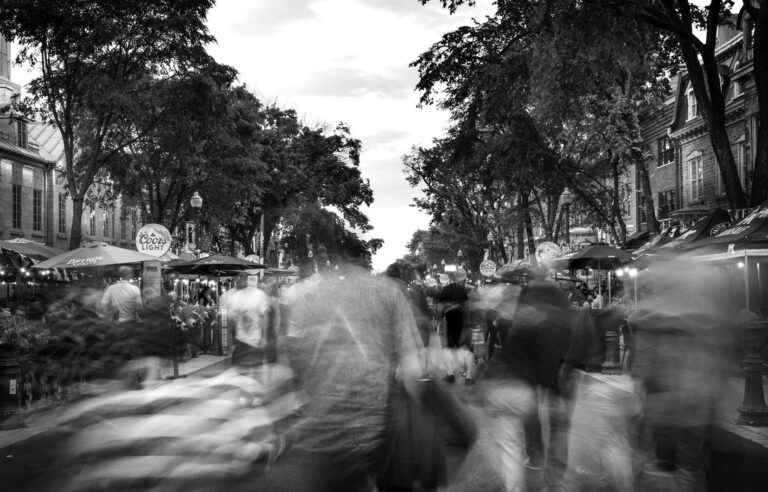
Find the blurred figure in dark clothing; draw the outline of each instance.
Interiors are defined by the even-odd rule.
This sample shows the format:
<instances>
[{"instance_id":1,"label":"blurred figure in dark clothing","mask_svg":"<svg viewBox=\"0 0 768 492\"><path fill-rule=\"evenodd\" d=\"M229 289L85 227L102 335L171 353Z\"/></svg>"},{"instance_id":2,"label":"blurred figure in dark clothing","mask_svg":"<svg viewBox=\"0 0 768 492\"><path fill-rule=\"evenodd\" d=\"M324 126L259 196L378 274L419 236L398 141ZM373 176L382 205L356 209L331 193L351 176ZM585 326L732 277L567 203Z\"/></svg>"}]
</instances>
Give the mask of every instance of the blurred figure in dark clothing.
<instances>
[{"instance_id":1,"label":"blurred figure in dark clothing","mask_svg":"<svg viewBox=\"0 0 768 492\"><path fill-rule=\"evenodd\" d=\"M390 430L392 442L388 455L388 464L377 480L377 486L381 492L411 492L415 484L420 483L422 490L433 490L438 486L445 484L446 473L446 456L435 414L430 408L429 395L423 394L423 399L416 401L400 398L391 404L390 412L396 413L401 417L394 420L395 428ZM431 317L427 315L429 308L424 291L414 284L418 275L415 269L409 264L403 261L398 261L387 268L386 275L394 280L409 302L424 346L428 345L431 332ZM421 385L426 389L434 383L424 378Z\"/></svg>"},{"instance_id":2,"label":"blurred figure in dark clothing","mask_svg":"<svg viewBox=\"0 0 768 492\"><path fill-rule=\"evenodd\" d=\"M503 372L512 379L525 382L533 391L533 405L524 417L523 425L529 470L541 470L545 464L544 438L538 410L541 405L551 402L549 414L550 439L547 445L550 465L547 475L551 478L557 479L565 469L567 457L566 447L568 412L560 408L560 399L563 395L561 367L569 347L572 312L566 295L556 284L533 278L520 292L513 318L500 318L497 323L504 335L504 341L497 360L503 367Z\"/></svg>"},{"instance_id":3,"label":"blurred figure in dark clothing","mask_svg":"<svg viewBox=\"0 0 768 492\"><path fill-rule=\"evenodd\" d=\"M600 371L603 361L604 343L599 334L594 322L591 309L586 305L572 306L572 313L571 334L568 352L565 357L566 372L576 369L592 372Z\"/></svg>"},{"instance_id":4,"label":"blurred figure in dark clothing","mask_svg":"<svg viewBox=\"0 0 768 492\"><path fill-rule=\"evenodd\" d=\"M198 301L201 306L211 306L215 304L214 296L215 296L213 289L205 282L200 289L197 298Z\"/></svg>"},{"instance_id":5,"label":"blurred figure in dark clothing","mask_svg":"<svg viewBox=\"0 0 768 492\"><path fill-rule=\"evenodd\" d=\"M415 320L424 345L427 346L432 332L432 314L424 287L419 282L419 273L413 266L401 260L399 260L387 268L386 274L389 278L397 280L403 293L410 302Z\"/></svg>"},{"instance_id":6,"label":"blurred figure in dark clothing","mask_svg":"<svg viewBox=\"0 0 768 492\"><path fill-rule=\"evenodd\" d=\"M639 309L630 315L628 322L633 334L632 374L641 382L643 389L643 448L649 459L644 468L646 478L663 473L675 476L678 483L685 483L689 490L704 489L708 460L709 435L718 402L727 394L725 376L739 366L736 362L729 368L731 362L727 337L737 332L740 322L738 312L722 292L720 272L703 264L687 265L679 260L656 266L645 273L646 291L640 300ZM647 484L641 483L637 488L649 488Z\"/></svg>"},{"instance_id":7,"label":"blurred figure in dark clothing","mask_svg":"<svg viewBox=\"0 0 768 492\"><path fill-rule=\"evenodd\" d=\"M464 284L467 275L463 272L454 274L453 281L443 288L437 298L440 308L439 310L445 318L446 332L446 342L448 348L458 348L460 345L462 333L464 329L466 313L466 303L469 299L468 290Z\"/></svg>"}]
</instances>

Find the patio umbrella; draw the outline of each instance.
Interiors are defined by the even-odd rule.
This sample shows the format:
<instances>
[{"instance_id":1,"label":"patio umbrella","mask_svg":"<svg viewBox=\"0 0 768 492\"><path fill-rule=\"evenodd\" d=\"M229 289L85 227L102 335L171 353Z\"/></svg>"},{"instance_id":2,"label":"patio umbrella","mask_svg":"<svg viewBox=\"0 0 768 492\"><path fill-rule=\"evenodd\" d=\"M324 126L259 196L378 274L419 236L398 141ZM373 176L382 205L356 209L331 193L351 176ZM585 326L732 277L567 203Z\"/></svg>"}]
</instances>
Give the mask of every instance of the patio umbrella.
<instances>
[{"instance_id":1,"label":"patio umbrella","mask_svg":"<svg viewBox=\"0 0 768 492\"><path fill-rule=\"evenodd\" d=\"M626 252L610 246L597 244L590 246L574 254L571 258L568 265L571 270L590 268L597 270L602 270L604 269L608 271L608 295L611 296L611 272L622 265L632 261L632 256ZM602 287L598 276L598 292L602 295Z\"/></svg>"},{"instance_id":2,"label":"patio umbrella","mask_svg":"<svg viewBox=\"0 0 768 492\"><path fill-rule=\"evenodd\" d=\"M97 267L124 264L138 263L146 261L157 261L156 257L148 255L132 250L118 247L102 243L97 243L78 248L74 250L66 252L34 265L34 268L44 269L59 268L65 269L70 268Z\"/></svg>"},{"instance_id":3,"label":"patio umbrella","mask_svg":"<svg viewBox=\"0 0 768 492\"><path fill-rule=\"evenodd\" d=\"M263 268L263 266L244 259L225 255L217 254L187 262L168 265L175 270L186 273L213 274L224 272Z\"/></svg>"},{"instance_id":4,"label":"patio umbrella","mask_svg":"<svg viewBox=\"0 0 768 492\"><path fill-rule=\"evenodd\" d=\"M570 259L568 263L568 267L573 270L586 268L601 269L610 269L612 270L632 261L631 255L624 251L607 245L592 245L574 254Z\"/></svg>"},{"instance_id":5,"label":"patio umbrella","mask_svg":"<svg viewBox=\"0 0 768 492\"><path fill-rule=\"evenodd\" d=\"M170 266L171 269L180 273L206 275L216 275L216 289L217 297L221 296L220 281L220 276L228 276L234 273L248 270L265 268L261 265L253 263L245 259L218 254L216 254L183 263Z\"/></svg>"},{"instance_id":6,"label":"patio umbrella","mask_svg":"<svg viewBox=\"0 0 768 492\"><path fill-rule=\"evenodd\" d=\"M4 240L0 241L0 248L7 249L32 258L37 260L42 259L47 259L61 253L61 252L42 243L23 238L17 238L10 240Z\"/></svg>"}]
</instances>

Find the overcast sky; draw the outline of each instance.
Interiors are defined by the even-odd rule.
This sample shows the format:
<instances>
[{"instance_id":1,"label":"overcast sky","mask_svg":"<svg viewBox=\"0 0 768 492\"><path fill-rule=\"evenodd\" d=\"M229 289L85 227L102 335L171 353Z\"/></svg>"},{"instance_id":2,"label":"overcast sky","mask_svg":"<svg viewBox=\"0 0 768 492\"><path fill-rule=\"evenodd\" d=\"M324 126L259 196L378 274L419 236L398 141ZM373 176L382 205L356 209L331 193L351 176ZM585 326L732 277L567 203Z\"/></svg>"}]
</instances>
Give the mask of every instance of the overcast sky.
<instances>
[{"instance_id":1,"label":"overcast sky","mask_svg":"<svg viewBox=\"0 0 768 492\"><path fill-rule=\"evenodd\" d=\"M416 0L218 0L216 7L209 13L209 27L219 42L210 51L219 61L234 66L240 73L240 78L257 96L285 107L293 107L307 122L334 124L340 121L348 123L353 135L363 141L362 172L371 182L376 202L367 212L375 229L367 237L382 237L386 244L373 261L378 271L405 253L405 245L415 230L428 224L428 217L410 206L414 193L403 178L401 158L415 144L427 145L433 137L440 136L447 123L447 115L432 108L418 108L418 95L414 90L417 72L407 66L444 33L490 12L490 1L481 0L478 7L464 9L452 16L435 5L423 6Z\"/></svg>"},{"instance_id":2,"label":"overcast sky","mask_svg":"<svg viewBox=\"0 0 768 492\"><path fill-rule=\"evenodd\" d=\"M476 7L465 7L452 16L438 6L439 0L423 7L417 0L219 0L209 14L209 27L218 42L209 49L217 60L235 67L240 72L240 81L265 102L277 102L280 106L294 108L307 123L334 126L339 122L345 122L363 143L362 174L371 181L375 202L366 212L375 229L365 237L381 237L386 243L374 259L374 269L381 270L406 252L405 246L415 230L428 226L429 218L411 206L415 191L408 186L402 171L401 157L414 145L428 145L432 138L441 136L448 122L446 114L431 107L418 108L418 93L414 91L418 73L408 65L445 33L492 12L491 0L477 0ZM14 80L25 85L35 74L22 67L15 67Z\"/></svg>"}]
</instances>

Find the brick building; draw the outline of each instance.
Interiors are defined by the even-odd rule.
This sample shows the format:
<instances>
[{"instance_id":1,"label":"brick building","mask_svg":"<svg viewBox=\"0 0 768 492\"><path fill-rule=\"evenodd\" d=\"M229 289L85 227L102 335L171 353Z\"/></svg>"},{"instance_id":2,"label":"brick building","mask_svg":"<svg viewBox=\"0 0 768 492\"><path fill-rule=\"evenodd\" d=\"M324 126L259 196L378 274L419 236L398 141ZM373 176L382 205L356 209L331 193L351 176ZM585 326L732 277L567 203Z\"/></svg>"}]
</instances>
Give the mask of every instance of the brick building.
<instances>
[{"instance_id":1,"label":"brick building","mask_svg":"<svg viewBox=\"0 0 768 492\"><path fill-rule=\"evenodd\" d=\"M665 226L676 220L689 221L715 207L729 208L716 159L685 70L683 70L674 78L672 95L657 111L643 122L643 137L652 157L647 163L656 216ZM752 71L751 25L746 21L744 31L739 31L725 25L719 28L716 54L722 66L727 67L731 74L731 83L726 99L727 130L740 179L745 192L749 194L756 139L757 111L757 99ZM640 191L636 185L633 219L638 230L647 230L647 219L638 199Z\"/></svg>"},{"instance_id":2,"label":"brick building","mask_svg":"<svg viewBox=\"0 0 768 492\"><path fill-rule=\"evenodd\" d=\"M14 113L10 106L13 97L20 93L20 86L11 81L10 45L0 36L0 240L22 237L38 241L63 250L68 249L69 237L72 218L72 203L65 189L65 181L62 171L64 163L62 139L57 129L51 125L30 121ZM118 199L115 203L100 204L84 211L82 225L83 241L99 241L126 247L133 247L136 232L141 225L139 213L133 208L123 207Z\"/></svg>"}]
</instances>

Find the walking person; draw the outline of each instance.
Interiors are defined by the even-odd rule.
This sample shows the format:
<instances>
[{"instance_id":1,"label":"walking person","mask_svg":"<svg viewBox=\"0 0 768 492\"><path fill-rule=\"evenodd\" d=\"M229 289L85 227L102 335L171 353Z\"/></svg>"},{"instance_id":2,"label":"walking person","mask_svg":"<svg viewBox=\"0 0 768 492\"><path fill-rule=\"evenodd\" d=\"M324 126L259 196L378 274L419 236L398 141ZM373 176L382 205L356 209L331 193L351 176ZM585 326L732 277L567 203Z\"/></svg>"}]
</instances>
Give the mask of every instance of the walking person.
<instances>
[{"instance_id":1,"label":"walking person","mask_svg":"<svg viewBox=\"0 0 768 492\"><path fill-rule=\"evenodd\" d=\"M567 458L567 432L569 412L563 404L564 390L562 382L568 378L562 372L562 365L569 348L571 321L570 307L566 295L556 284L543 280L544 272L532 272L532 279L524 286L512 285L499 310L503 314L495 321L504 337L501 350L496 354L489 370L490 377L495 377L499 386L489 395L498 409L515 408L524 438L525 471L527 488L537 488L543 485L544 480L559 481L565 471ZM549 411L549 439L546 443L539 410L546 405ZM519 466L519 462L511 459L505 468ZM515 401L509 400L515 395Z\"/></svg>"},{"instance_id":2,"label":"walking person","mask_svg":"<svg viewBox=\"0 0 768 492\"><path fill-rule=\"evenodd\" d=\"M103 295L101 302L102 307L119 323L138 321L141 319L139 315L143 308L141 292L137 286L130 282L133 275L133 269L127 266L121 266L118 270L120 280L107 288Z\"/></svg>"},{"instance_id":3,"label":"walking person","mask_svg":"<svg viewBox=\"0 0 768 492\"><path fill-rule=\"evenodd\" d=\"M468 290L465 285L466 277L466 273L462 272L458 272L453 275L452 282L445 286L441 291L437 298L439 305L439 311L445 319L447 348L456 349L460 347L463 331L465 326L466 308L466 304L469 298L468 294Z\"/></svg>"}]
</instances>

